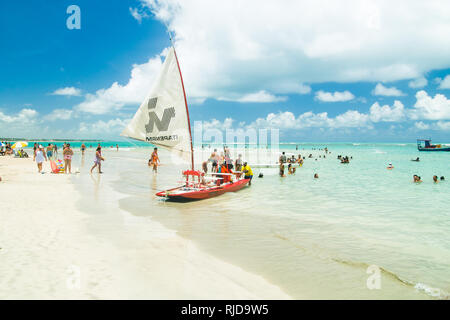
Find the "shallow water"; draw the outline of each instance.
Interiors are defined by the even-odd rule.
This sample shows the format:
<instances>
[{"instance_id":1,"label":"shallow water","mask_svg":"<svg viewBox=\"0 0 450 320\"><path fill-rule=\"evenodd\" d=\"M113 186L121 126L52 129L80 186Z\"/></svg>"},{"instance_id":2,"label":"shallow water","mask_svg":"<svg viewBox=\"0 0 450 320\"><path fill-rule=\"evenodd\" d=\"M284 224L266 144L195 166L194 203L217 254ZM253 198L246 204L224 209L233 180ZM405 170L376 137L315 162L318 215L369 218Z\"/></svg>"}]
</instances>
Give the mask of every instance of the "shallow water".
<instances>
[{"instance_id":1,"label":"shallow water","mask_svg":"<svg viewBox=\"0 0 450 320\"><path fill-rule=\"evenodd\" d=\"M277 177L277 169L253 169L255 176L262 170L264 178L254 178L252 186L235 193L226 194L216 198L184 204L161 201L154 196L157 191L179 185L181 179L180 172L187 166L167 163L172 158L162 150L159 155L163 163L158 174L153 174L147 165L150 149L134 148L119 151L105 150L104 174L101 180L128 197L119 200L120 207L137 216L155 219L184 237L192 239L204 250L216 256L262 276L295 298L354 298L358 299L375 298L426 299L431 297L447 298L450 291L450 196L450 181L432 183L433 174L450 178L450 153L419 153L414 144L327 144L330 152L324 160L323 144L300 144L297 152L295 144L282 146L285 151L304 155L313 154L297 172L284 178ZM381 289L368 290L366 283L369 275L366 270L372 264L381 269ZM78 155L74 158L74 168L79 163L82 179L89 184L87 169L92 163L89 152L83 166ZM336 158L338 154L352 156L351 164L341 164ZM412 174L421 175L423 183L412 183ZM385 168L390 162L395 166L392 171ZM313 179L313 173L319 173L319 179ZM420 157L421 162L412 162L416 157Z\"/></svg>"}]
</instances>

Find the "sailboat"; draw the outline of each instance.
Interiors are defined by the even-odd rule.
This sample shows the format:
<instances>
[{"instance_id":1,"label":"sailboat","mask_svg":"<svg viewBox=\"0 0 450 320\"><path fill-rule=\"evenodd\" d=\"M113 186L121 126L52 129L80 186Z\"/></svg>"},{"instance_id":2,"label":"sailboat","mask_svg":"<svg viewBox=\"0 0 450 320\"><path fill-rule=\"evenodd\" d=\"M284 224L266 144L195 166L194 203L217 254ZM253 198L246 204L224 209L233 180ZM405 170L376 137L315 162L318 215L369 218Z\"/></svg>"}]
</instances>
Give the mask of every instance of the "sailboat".
<instances>
[{"instance_id":1,"label":"sailboat","mask_svg":"<svg viewBox=\"0 0 450 320\"><path fill-rule=\"evenodd\" d=\"M238 191L247 185L250 180L239 177L239 173L227 174L212 174L211 178L206 178L204 172L195 170L194 163L194 153L188 107L183 80L175 49L172 45L168 51L160 72L150 92L137 111L133 118L124 130L121 135L137 140L144 141L169 150L176 153L180 158L190 159L191 169L182 172L185 179L184 185L156 193L157 196L177 201L185 201L205 199L220 195L224 193ZM217 183L225 175L236 175L236 180L221 184Z\"/></svg>"}]
</instances>

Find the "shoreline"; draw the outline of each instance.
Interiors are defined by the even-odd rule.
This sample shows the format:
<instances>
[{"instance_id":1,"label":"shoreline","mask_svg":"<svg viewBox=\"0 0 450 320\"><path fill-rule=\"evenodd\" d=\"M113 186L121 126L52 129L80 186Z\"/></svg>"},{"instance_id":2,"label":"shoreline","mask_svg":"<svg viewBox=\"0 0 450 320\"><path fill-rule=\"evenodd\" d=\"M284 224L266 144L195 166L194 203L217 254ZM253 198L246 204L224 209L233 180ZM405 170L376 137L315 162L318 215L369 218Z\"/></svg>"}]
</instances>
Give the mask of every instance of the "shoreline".
<instances>
[{"instance_id":1,"label":"shoreline","mask_svg":"<svg viewBox=\"0 0 450 320\"><path fill-rule=\"evenodd\" d=\"M261 277L247 272L240 268L202 252L192 241L185 239L153 220L137 218L118 208L118 199L121 195L102 185L99 189L100 196L95 200L96 195L92 194L93 202L79 190L76 181L87 174L58 175L50 174L48 162L44 163L45 174L38 174L35 163L30 159L19 159L0 156L1 198L5 210L0 213L2 224L0 228L0 256L2 260L0 267L0 299L291 299L280 288L269 283ZM94 209L97 201L106 194L113 199L106 212L100 213Z\"/></svg>"}]
</instances>

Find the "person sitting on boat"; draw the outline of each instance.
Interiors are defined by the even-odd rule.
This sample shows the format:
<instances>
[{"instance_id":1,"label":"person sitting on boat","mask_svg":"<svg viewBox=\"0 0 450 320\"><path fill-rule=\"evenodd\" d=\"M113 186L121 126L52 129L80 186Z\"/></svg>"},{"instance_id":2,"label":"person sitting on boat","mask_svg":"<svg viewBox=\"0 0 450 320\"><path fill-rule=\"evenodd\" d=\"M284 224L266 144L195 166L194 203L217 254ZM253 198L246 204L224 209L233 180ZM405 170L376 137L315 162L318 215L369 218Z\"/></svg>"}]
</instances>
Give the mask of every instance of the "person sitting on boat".
<instances>
[{"instance_id":1,"label":"person sitting on boat","mask_svg":"<svg viewBox=\"0 0 450 320\"><path fill-rule=\"evenodd\" d=\"M249 182L248 184L250 187L253 176L253 173L251 167L246 163L248 162L244 162L243 166L241 170L244 174L244 179L249 179Z\"/></svg>"},{"instance_id":2,"label":"person sitting on boat","mask_svg":"<svg viewBox=\"0 0 450 320\"><path fill-rule=\"evenodd\" d=\"M223 175L222 178L223 183L233 182L232 181L232 176L228 174L232 174L232 171L229 165L225 164L224 163L221 170L221 174L222 173L227 175Z\"/></svg>"},{"instance_id":3,"label":"person sitting on boat","mask_svg":"<svg viewBox=\"0 0 450 320\"><path fill-rule=\"evenodd\" d=\"M207 161L204 161L202 164L202 168L205 174L206 174L208 170Z\"/></svg>"},{"instance_id":4,"label":"person sitting on boat","mask_svg":"<svg viewBox=\"0 0 450 320\"><path fill-rule=\"evenodd\" d=\"M236 171L241 171L243 162L242 158L242 154L239 154L237 159L235 161L235 165Z\"/></svg>"}]
</instances>

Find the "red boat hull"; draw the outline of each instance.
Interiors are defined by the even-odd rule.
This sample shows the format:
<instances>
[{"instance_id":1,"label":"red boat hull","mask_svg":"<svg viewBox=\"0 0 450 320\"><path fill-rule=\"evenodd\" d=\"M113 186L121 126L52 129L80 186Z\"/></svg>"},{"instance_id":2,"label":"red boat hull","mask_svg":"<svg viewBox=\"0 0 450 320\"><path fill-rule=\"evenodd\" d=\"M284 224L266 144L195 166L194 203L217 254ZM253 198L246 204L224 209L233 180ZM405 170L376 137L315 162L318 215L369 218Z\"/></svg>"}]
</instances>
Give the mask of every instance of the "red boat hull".
<instances>
[{"instance_id":1,"label":"red boat hull","mask_svg":"<svg viewBox=\"0 0 450 320\"><path fill-rule=\"evenodd\" d=\"M206 199L221 195L227 192L233 192L238 191L247 185L250 179L243 179L235 182L231 184L227 184L215 187L207 188L200 190L181 192L178 191L181 190L185 187L179 187L156 193L156 196L163 197L176 201L189 201Z\"/></svg>"}]
</instances>

